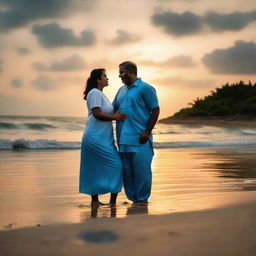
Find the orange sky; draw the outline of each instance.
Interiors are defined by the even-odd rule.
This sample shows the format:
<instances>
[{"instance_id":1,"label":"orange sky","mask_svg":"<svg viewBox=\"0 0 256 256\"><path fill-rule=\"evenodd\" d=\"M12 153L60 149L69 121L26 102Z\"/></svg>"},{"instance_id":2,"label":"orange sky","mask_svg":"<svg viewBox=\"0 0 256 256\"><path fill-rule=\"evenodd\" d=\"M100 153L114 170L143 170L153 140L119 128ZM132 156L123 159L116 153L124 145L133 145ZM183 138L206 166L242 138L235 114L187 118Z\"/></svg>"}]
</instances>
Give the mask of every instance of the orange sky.
<instances>
[{"instance_id":1,"label":"orange sky","mask_svg":"<svg viewBox=\"0 0 256 256\"><path fill-rule=\"evenodd\" d=\"M92 68L105 67L109 78L109 85L103 92L112 100L121 84L118 74L118 64L126 60L131 60L138 64L139 77L156 87L159 98L161 110L161 117L167 117L193 101L196 97L203 97L215 88L229 82L239 82L240 80L256 82L256 2L252 0L217 0L213 1L199 0L88 0L47 0L43 1L23 0L0 0L0 29L1 37L0 76L1 80L0 103L0 114L9 115L26 115L83 116L87 114L82 96L85 81Z\"/></svg>"}]
</instances>

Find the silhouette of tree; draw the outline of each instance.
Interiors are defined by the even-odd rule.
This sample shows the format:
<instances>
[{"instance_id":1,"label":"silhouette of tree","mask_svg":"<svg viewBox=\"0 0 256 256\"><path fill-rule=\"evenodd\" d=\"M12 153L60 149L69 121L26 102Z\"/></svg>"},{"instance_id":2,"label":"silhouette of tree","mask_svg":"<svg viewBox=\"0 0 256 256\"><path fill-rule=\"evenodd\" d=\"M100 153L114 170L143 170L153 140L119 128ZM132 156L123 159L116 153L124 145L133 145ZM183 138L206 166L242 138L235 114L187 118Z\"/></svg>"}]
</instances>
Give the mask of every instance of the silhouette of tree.
<instances>
[{"instance_id":1,"label":"silhouette of tree","mask_svg":"<svg viewBox=\"0 0 256 256\"><path fill-rule=\"evenodd\" d=\"M227 83L220 88L217 88L213 91L211 91L211 94L201 99L197 97L191 104L189 102L190 108L183 108L178 112L173 115L176 117L205 116L211 117L212 116L249 116L256 117L256 83L253 85L250 80L247 85L243 80L238 83L232 84Z\"/></svg>"}]
</instances>

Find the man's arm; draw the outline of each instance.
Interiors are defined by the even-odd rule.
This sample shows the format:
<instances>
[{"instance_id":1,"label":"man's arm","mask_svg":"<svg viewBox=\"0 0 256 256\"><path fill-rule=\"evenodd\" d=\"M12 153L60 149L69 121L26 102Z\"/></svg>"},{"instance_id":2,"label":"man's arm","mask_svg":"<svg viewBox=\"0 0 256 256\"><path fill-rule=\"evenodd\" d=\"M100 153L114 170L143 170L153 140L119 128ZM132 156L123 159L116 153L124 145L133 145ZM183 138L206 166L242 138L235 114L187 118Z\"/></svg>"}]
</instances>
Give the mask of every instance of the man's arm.
<instances>
[{"instance_id":1,"label":"man's arm","mask_svg":"<svg viewBox=\"0 0 256 256\"><path fill-rule=\"evenodd\" d=\"M151 133L154 127L157 122L159 116L160 110L160 109L161 108L157 107L153 109L152 109L150 118L147 129L143 132L141 134L139 140L140 144L145 144L148 140Z\"/></svg>"}]
</instances>

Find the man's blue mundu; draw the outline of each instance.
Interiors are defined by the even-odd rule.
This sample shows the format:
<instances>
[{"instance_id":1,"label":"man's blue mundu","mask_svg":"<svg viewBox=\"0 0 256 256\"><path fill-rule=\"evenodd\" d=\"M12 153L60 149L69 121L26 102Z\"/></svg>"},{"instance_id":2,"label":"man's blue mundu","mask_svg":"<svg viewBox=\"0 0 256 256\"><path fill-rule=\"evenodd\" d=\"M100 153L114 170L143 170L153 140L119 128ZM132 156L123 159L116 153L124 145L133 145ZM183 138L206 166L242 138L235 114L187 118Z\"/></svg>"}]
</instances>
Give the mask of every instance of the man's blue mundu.
<instances>
[{"instance_id":1,"label":"man's blue mundu","mask_svg":"<svg viewBox=\"0 0 256 256\"><path fill-rule=\"evenodd\" d=\"M129 88L126 84L120 88L113 103L115 111L119 111L128 115L127 119L123 122L117 122L116 128L117 140L123 165L123 170L124 186L127 197L134 202L143 201L147 201L151 192L151 183L152 179L151 164L153 156L152 136L151 134L148 141L144 144L139 144L139 138L142 132L146 130L148 126L152 109L157 108L159 105L155 89L149 84L144 82L140 79L138 79Z\"/></svg>"}]
</instances>

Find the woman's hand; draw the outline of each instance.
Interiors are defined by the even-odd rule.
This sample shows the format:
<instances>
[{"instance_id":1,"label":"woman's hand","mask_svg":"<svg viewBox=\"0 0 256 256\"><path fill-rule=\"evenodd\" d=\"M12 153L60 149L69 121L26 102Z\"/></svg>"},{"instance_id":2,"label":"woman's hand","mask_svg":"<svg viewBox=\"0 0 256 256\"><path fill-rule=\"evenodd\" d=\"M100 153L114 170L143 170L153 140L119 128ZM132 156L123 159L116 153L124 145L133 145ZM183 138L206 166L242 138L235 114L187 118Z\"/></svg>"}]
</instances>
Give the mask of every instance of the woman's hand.
<instances>
[{"instance_id":1,"label":"woman's hand","mask_svg":"<svg viewBox=\"0 0 256 256\"><path fill-rule=\"evenodd\" d=\"M113 114L114 116L114 120L121 122L125 120L127 118L127 114L123 114L118 111Z\"/></svg>"}]
</instances>

